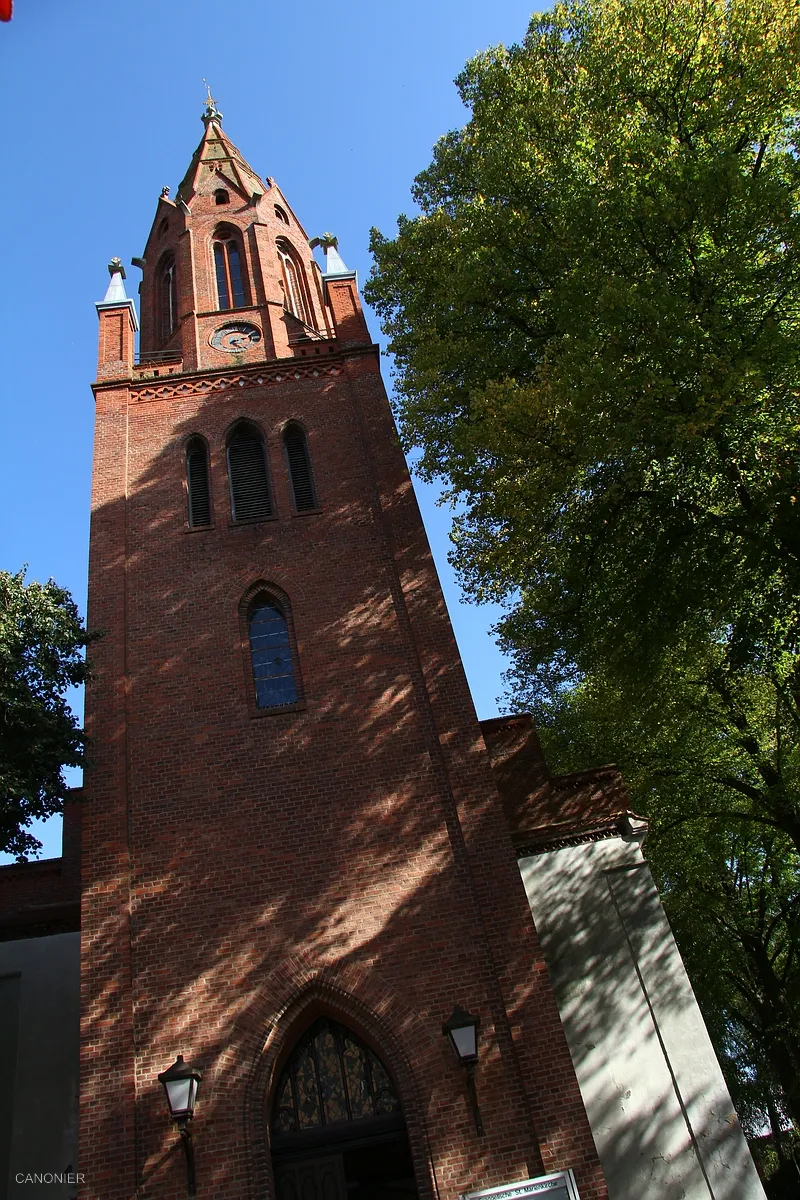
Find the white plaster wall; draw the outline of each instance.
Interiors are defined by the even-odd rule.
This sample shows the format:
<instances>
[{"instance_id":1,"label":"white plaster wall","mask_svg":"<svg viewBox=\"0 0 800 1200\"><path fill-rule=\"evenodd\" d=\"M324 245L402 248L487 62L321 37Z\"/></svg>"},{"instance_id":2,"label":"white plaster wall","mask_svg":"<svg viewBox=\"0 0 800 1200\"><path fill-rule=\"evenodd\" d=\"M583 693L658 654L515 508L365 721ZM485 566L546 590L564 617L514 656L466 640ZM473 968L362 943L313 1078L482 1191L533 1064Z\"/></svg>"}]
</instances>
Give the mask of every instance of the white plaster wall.
<instances>
[{"instance_id":1,"label":"white plaster wall","mask_svg":"<svg viewBox=\"0 0 800 1200\"><path fill-rule=\"evenodd\" d=\"M11 985L16 978L14 1004L7 1006L5 1027L0 1031L0 1054L11 1077L2 1079L0 1086L12 1091L13 1102L4 1111L10 1126L3 1131L8 1170L7 1178L0 1178L0 1200L68 1200L77 1194L77 1187L68 1183L16 1183L16 1174L77 1173L77 1109L79 1070L79 932L0 942L0 979Z\"/></svg>"},{"instance_id":2,"label":"white plaster wall","mask_svg":"<svg viewBox=\"0 0 800 1200\"><path fill-rule=\"evenodd\" d=\"M611 1200L766 1200L652 877L637 843L614 838L556 850L521 860L520 868L542 945Z\"/></svg>"}]
</instances>

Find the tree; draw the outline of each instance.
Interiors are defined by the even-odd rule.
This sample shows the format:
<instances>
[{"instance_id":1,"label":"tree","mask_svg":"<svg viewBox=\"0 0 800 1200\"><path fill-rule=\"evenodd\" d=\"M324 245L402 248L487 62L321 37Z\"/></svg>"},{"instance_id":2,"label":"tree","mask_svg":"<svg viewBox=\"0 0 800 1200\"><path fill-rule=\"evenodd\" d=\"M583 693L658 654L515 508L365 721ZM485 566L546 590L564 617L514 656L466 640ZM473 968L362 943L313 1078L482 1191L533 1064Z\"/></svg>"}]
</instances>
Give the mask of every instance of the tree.
<instances>
[{"instance_id":1,"label":"tree","mask_svg":"<svg viewBox=\"0 0 800 1200\"><path fill-rule=\"evenodd\" d=\"M441 477L462 509L454 525L454 559L468 594L508 604L499 634L514 656L515 704L531 704L562 767L617 760L654 827L652 843L660 885L738 1095L781 1096L796 1121L798 1052L797 905L800 888L800 329L800 10L788 0L590 0L562 4L533 19L522 45L485 52L469 63L457 82L472 119L437 143L432 164L415 181L418 216L400 218L395 239L373 231L374 271L366 293L381 317L397 362L397 412L406 446L419 448L422 476ZM708 950L718 943L723 972L710 971Z\"/></svg>"},{"instance_id":2,"label":"tree","mask_svg":"<svg viewBox=\"0 0 800 1200\"><path fill-rule=\"evenodd\" d=\"M690 620L706 631L725 630L738 661L770 660L796 712L800 706L796 661L800 559L798 432L800 229L800 15L791 0L586 0L534 18L522 46L495 49L469 62L458 83L472 120L442 139L413 190L421 215L402 219L393 241L373 230L375 265L367 296L380 313L396 359L398 410L406 443L421 448L420 473L445 478L466 509L455 525L456 559L467 588L476 598L517 596L517 612L528 614L525 642L538 663L567 677L598 662L649 671Z\"/></svg>"},{"instance_id":3,"label":"tree","mask_svg":"<svg viewBox=\"0 0 800 1200\"><path fill-rule=\"evenodd\" d=\"M88 639L70 594L53 582L25 584L25 571L14 574L0 571L0 849L23 861L42 845L27 829L31 822L61 811L68 789L62 774L62 766L77 766L83 763L84 737L64 695L66 689L82 684L87 676L83 651Z\"/></svg>"}]
</instances>

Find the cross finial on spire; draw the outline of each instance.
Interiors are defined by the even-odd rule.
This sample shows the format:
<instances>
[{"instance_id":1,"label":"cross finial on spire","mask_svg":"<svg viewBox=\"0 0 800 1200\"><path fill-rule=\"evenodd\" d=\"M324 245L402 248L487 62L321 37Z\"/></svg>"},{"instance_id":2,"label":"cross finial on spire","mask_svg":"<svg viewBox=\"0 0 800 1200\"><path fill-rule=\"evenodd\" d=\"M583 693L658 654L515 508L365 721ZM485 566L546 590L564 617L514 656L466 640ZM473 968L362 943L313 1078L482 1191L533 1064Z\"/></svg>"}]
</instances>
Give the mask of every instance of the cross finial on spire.
<instances>
[{"instance_id":1,"label":"cross finial on spire","mask_svg":"<svg viewBox=\"0 0 800 1200\"><path fill-rule=\"evenodd\" d=\"M223 118L223 114L217 109L216 102L212 95L210 86L204 77L203 82L205 85L207 94L206 105L202 119L207 125L211 120L220 122Z\"/></svg>"}]
</instances>

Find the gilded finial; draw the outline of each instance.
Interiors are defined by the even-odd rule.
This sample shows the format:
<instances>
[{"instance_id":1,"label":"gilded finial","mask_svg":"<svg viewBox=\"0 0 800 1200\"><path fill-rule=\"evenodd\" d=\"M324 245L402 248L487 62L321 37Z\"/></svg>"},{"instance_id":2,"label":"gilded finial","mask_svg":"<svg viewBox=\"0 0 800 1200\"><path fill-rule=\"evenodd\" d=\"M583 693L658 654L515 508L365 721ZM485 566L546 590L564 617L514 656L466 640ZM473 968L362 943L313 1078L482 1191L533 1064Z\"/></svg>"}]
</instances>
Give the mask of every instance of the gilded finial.
<instances>
[{"instance_id":1,"label":"gilded finial","mask_svg":"<svg viewBox=\"0 0 800 1200\"><path fill-rule=\"evenodd\" d=\"M206 104L202 119L206 123L213 120L220 122L223 118L223 114L218 110L215 99L213 98L210 87L205 78L203 78L207 93Z\"/></svg>"}]
</instances>

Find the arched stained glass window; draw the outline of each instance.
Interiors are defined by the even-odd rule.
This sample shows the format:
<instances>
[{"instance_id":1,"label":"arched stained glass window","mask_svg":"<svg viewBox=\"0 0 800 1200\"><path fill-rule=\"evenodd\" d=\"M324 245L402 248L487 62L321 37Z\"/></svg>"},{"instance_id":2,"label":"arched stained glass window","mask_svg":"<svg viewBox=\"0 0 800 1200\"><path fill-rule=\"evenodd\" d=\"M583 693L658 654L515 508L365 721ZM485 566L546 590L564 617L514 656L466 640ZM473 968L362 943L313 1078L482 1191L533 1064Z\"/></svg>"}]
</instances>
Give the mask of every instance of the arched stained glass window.
<instances>
[{"instance_id":1,"label":"arched stained glass window","mask_svg":"<svg viewBox=\"0 0 800 1200\"><path fill-rule=\"evenodd\" d=\"M202 438L195 436L190 439L186 449L186 464L189 510L189 523L192 528L211 525L211 498L207 448Z\"/></svg>"},{"instance_id":2,"label":"arched stained glass window","mask_svg":"<svg viewBox=\"0 0 800 1200\"><path fill-rule=\"evenodd\" d=\"M274 708L296 703L298 699L289 629L286 618L274 598L268 593L262 593L253 600L249 607L247 616L252 668L257 707L261 709Z\"/></svg>"},{"instance_id":3,"label":"arched stained glass window","mask_svg":"<svg viewBox=\"0 0 800 1200\"><path fill-rule=\"evenodd\" d=\"M298 512L315 509L317 505L306 435L302 427L293 422L288 425L284 432L284 443L291 482L295 508Z\"/></svg>"},{"instance_id":4,"label":"arched stained glass window","mask_svg":"<svg viewBox=\"0 0 800 1200\"><path fill-rule=\"evenodd\" d=\"M387 1071L377 1056L355 1033L331 1019L323 1018L316 1022L295 1047L278 1083L272 1121L273 1134L290 1134L317 1127L400 1114L399 1101Z\"/></svg>"},{"instance_id":5,"label":"arched stained glass window","mask_svg":"<svg viewBox=\"0 0 800 1200\"><path fill-rule=\"evenodd\" d=\"M220 310L244 307L246 302L242 264L242 251L238 240L231 227L217 230L213 244L213 250L218 297L218 306Z\"/></svg>"}]
</instances>

